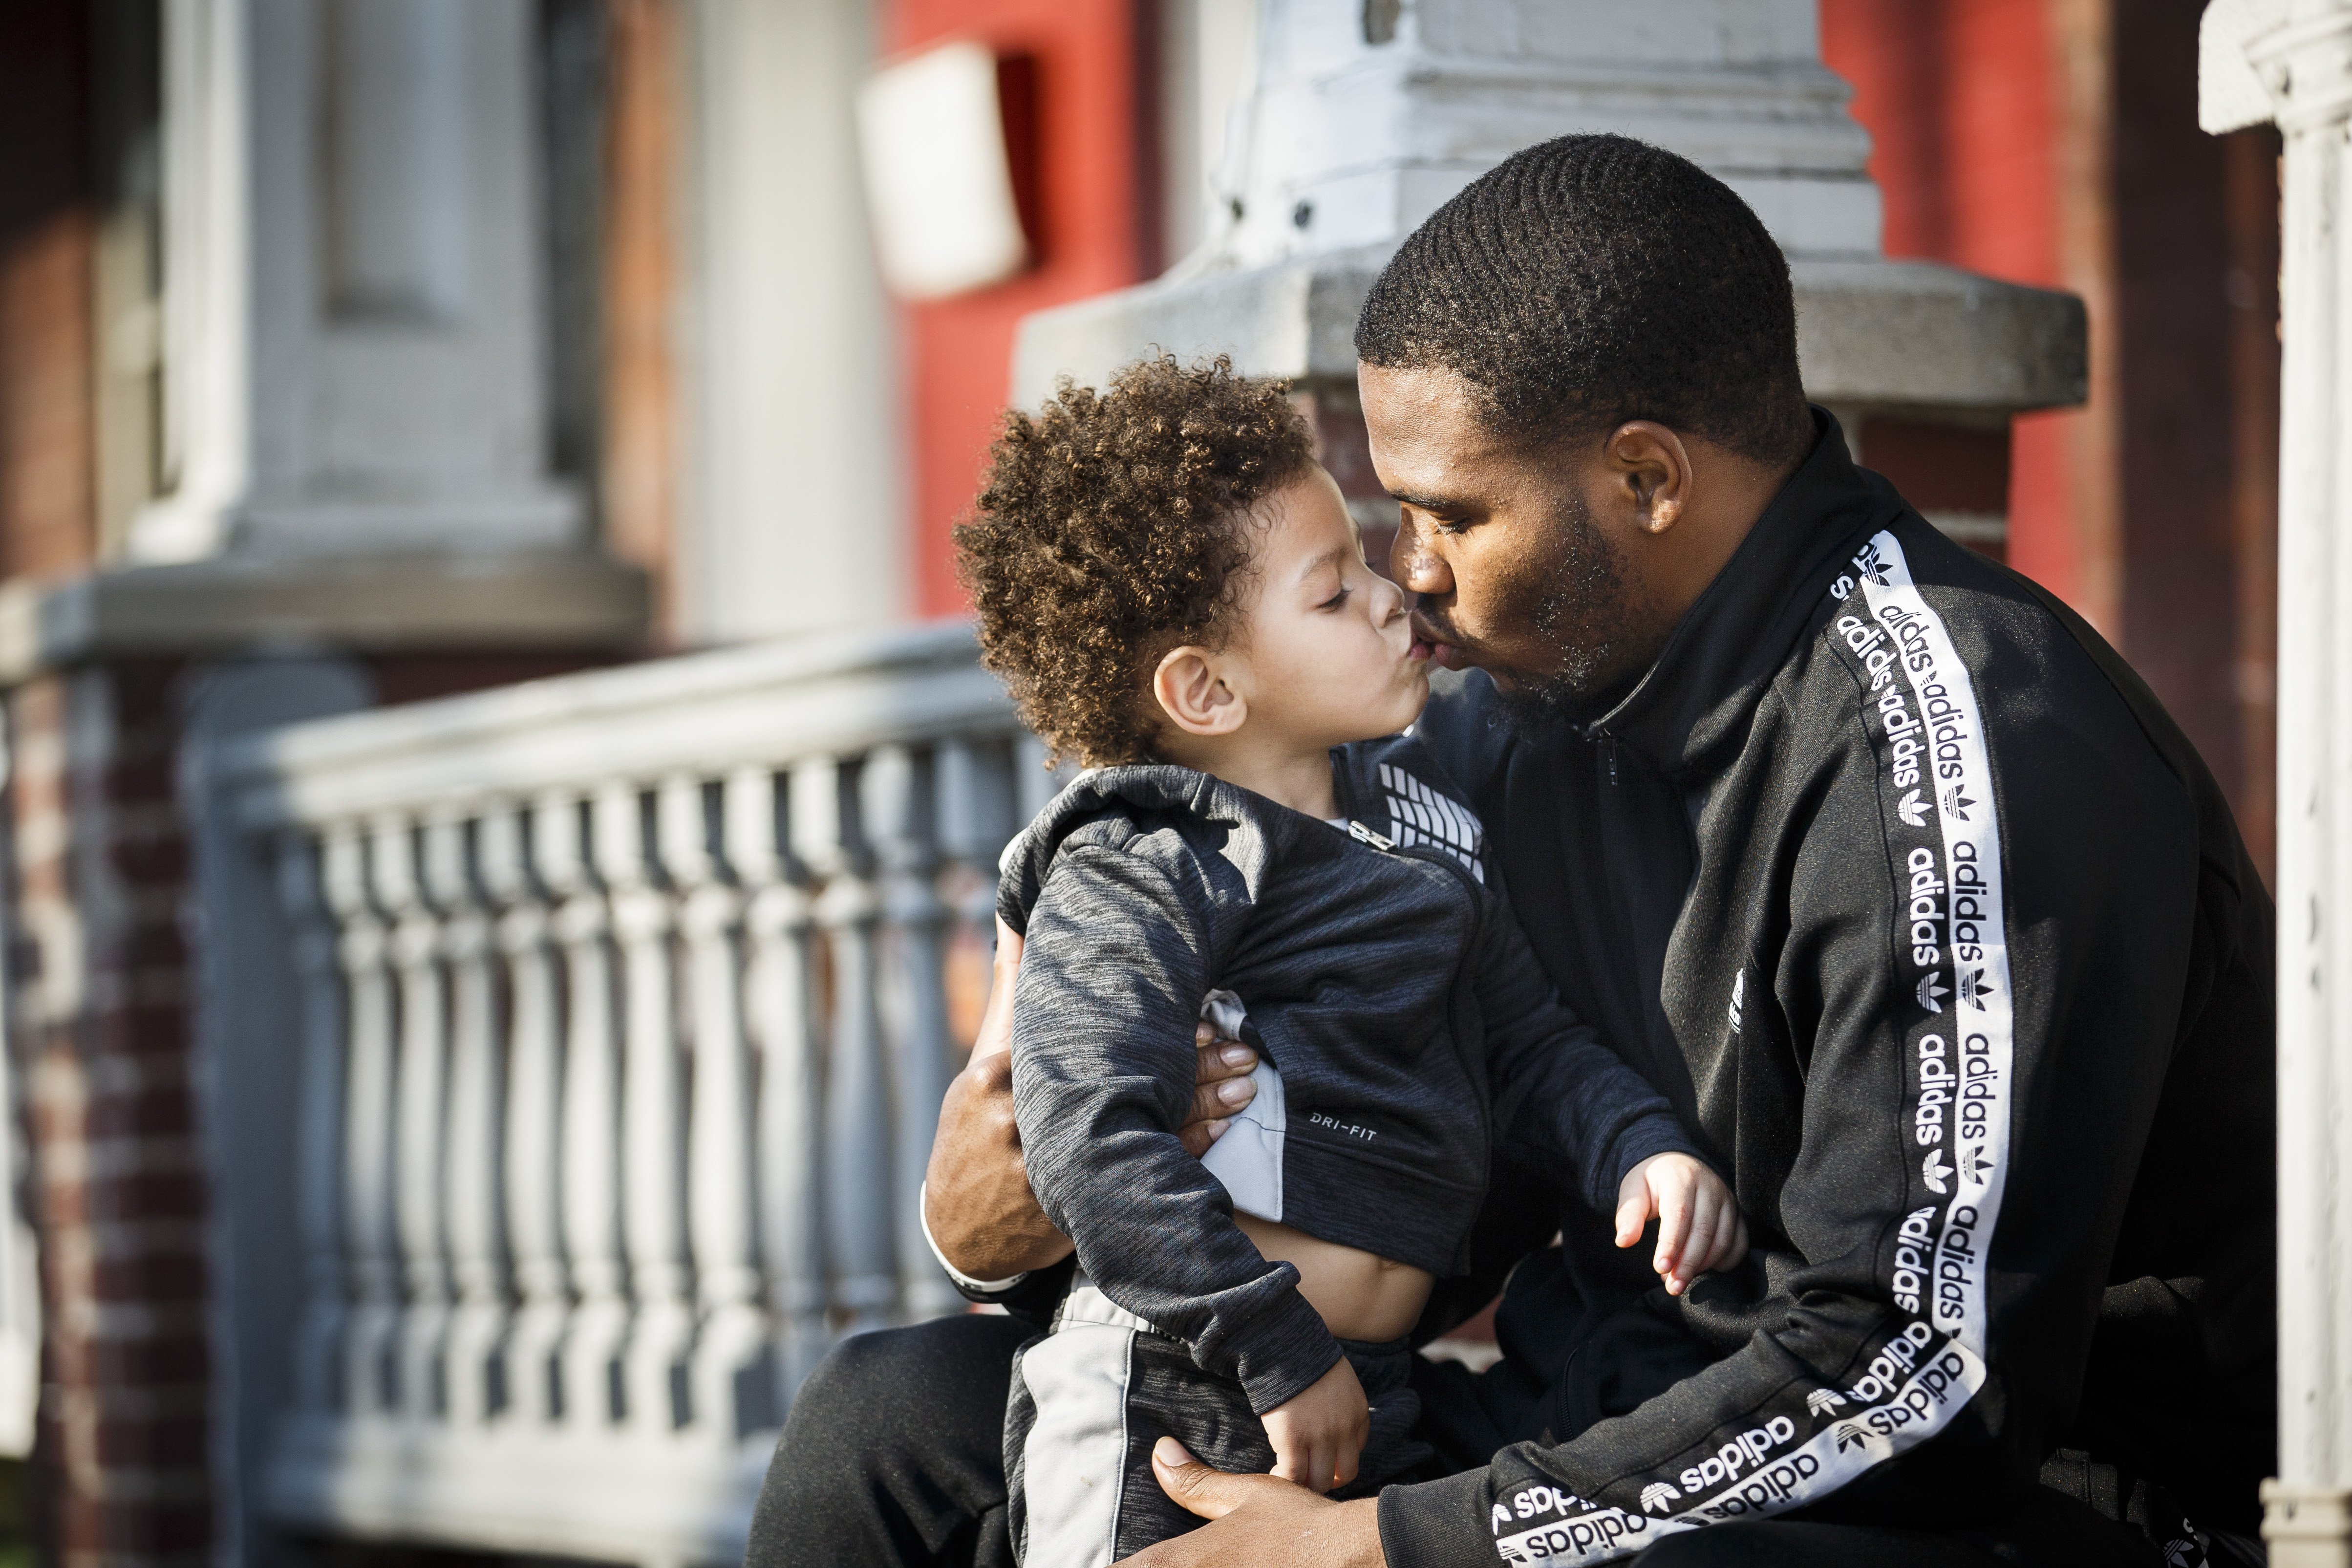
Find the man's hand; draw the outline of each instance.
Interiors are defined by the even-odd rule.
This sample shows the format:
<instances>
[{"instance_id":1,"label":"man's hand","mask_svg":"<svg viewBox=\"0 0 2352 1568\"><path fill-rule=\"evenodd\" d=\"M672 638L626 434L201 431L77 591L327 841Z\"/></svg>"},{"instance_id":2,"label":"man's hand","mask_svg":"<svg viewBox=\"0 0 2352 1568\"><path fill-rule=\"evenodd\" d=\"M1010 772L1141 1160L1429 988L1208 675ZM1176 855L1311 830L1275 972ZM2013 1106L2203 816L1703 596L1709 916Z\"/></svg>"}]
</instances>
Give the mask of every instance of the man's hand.
<instances>
[{"instance_id":1,"label":"man's hand","mask_svg":"<svg viewBox=\"0 0 2352 1568\"><path fill-rule=\"evenodd\" d=\"M977 1279L999 1279L1050 1266L1067 1255L1072 1244L1047 1221L1029 1187L1015 1127L1011 1089L1013 993L1023 942L1000 918L991 991L970 1063L948 1086L926 1174L925 1218L936 1241L954 1268ZM1255 1089L1247 1077L1257 1062L1255 1052L1236 1042L1216 1043L1204 1024L1197 1035L1196 1091L1189 1122L1180 1132L1185 1147L1197 1157L1226 1129L1229 1116L1251 1101Z\"/></svg>"},{"instance_id":2,"label":"man's hand","mask_svg":"<svg viewBox=\"0 0 2352 1568\"><path fill-rule=\"evenodd\" d=\"M1360 1454L1369 1436L1369 1402L1349 1363L1342 1358L1315 1383L1264 1415L1264 1425L1276 1458L1271 1474L1322 1493L1350 1483L1357 1476Z\"/></svg>"},{"instance_id":3,"label":"man's hand","mask_svg":"<svg viewBox=\"0 0 2352 1568\"><path fill-rule=\"evenodd\" d=\"M1336 1502L1272 1476L1223 1474L1194 1459L1174 1438L1162 1436L1151 1455L1155 1474L1167 1494L1186 1510L1213 1521L1202 1528L1163 1542L1125 1561L1139 1568L1259 1568L1273 1563L1284 1568L1385 1568L1374 1499Z\"/></svg>"},{"instance_id":4,"label":"man's hand","mask_svg":"<svg viewBox=\"0 0 2352 1568\"><path fill-rule=\"evenodd\" d=\"M1663 1153L1645 1160L1628 1172L1621 1184L1615 1220L1615 1245L1622 1249L1637 1244L1650 1217L1660 1218L1660 1236L1652 1268L1663 1277L1668 1294L1679 1295L1704 1272L1738 1264L1748 1248L1746 1223L1727 1185L1705 1163L1682 1153Z\"/></svg>"}]
</instances>

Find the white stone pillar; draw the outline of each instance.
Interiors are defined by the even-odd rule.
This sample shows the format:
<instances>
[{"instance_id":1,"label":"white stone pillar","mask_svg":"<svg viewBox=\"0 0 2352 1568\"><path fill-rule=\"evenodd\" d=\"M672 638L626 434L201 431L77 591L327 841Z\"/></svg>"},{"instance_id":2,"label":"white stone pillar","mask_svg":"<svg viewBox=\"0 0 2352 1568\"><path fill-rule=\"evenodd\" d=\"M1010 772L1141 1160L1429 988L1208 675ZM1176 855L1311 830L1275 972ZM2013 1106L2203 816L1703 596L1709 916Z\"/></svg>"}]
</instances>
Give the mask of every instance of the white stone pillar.
<instances>
[{"instance_id":1,"label":"white stone pillar","mask_svg":"<svg viewBox=\"0 0 2352 1568\"><path fill-rule=\"evenodd\" d=\"M539 14L531 0L163 0L163 416L160 495L131 519L123 551L74 578L0 585L0 681L90 657L237 649L263 640L380 648L579 647L633 641L646 622L644 577L598 553L577 487L552 471Z\"/></svg>"},{"instance_id":2,"label":"white stone pillar","mask_svg":"<svg viewBox=\"0 0 2352 1568\"><path fill-rule=\"evenodd\" d=\"M1865 169L1870 139L1845 109L1851 89L1820 61L1816 0L1260 0L1254 94L1235 118L1235 142L1206 194L1212 240L1157 283L1039 313L1024 324L1013 374L1014 401L1034 405L1064 372L1092 381L1155 343L1181 356L1226 351L1244 372L1288 376L1352 404L1354 321L1367 288L1397 243L1468 182L1517 149L1568 132L1617 131L1680 153L1724 180L1751 205L1791 259L1805 386L1816 402L1969 425L1996 424L2018 410L2080 403L2087 386L2083 306L2074 298L1880 253L1880 195Z\"/></svg>"},{"instance_id":3,"label":"white stone pillar","mask_svg":"<svg viewBox=\"0 0 2352 1568\"><path fill-rule=\"evenodd\" d=\"M688 317L688 469L674 633L686 640L726 641L890 624L914 614L914 559L902 519L904 454L895 327L874 260L854 143L851 97L873 62L877 23L870 0L706 0L695 6L691 81L695 169L688 234L693 284ZM822 595L787 591L786 584L824 583Z\"/></svg>"},{"instance_id":4,"label":"white stone pillar","mask_svg":"<svg viewBox=\"0 0 2352 1568\"><path fill-rule=\"evenodd\" d=\"M2274 121L2284 138L2283 353L2278 623L2278 975L2279 1478L2266 1483L2264 1532L2278 1568L2342 1568L2352 1560L2352 1215L2342 1188L2352 1149L2352 1027L2343 1015L2352 996L2352 548L2342 547L2352 510L2352 410L2345 331L2352 317L2352 251L2343 229L2352 212L2352 0L2218 1L2205 14L2200 119L2214 133Z\"/></svg>"},{"instance_id":5,"label":"white stone pillar","mask_svg":"<svg viewBox=\"0 0 2352 1568\"><path fill-rule=\"evenodd\" d=\"M180 0L166 9L170 340L168 440L184 480L134 523L131 550L147 560L191 559L233 546L294 553L554 547L576 542L583 519L579 498L548 473L533 14L524 0Z\"/></svg>"}]
</instances>

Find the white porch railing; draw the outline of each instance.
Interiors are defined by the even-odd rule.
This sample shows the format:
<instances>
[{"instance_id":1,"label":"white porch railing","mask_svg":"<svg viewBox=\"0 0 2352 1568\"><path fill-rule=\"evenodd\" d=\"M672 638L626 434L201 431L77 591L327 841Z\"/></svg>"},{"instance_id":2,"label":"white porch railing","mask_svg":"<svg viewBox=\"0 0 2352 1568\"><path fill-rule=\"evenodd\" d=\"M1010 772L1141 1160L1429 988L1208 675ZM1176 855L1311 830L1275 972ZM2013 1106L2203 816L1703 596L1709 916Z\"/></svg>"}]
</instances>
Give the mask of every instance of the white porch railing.
<instances>
[{"instance_id":1,"label":"white porch railing","mask_svg":"<svg viewBox=\"0 0 2352 1568\"><path fill-rule=\"evenodd\" d=\"M951 981L981 984L995 857L1016 820L1054 785L961 626L691 657L279 729L231 745L216 776L275 871L304 999L299 1124L304 1299L295 1343L295 1406L280 1423L263 1490L271 1513L298 1528L665 1564L735 1560L775 1430L798 1383L840 1334L957 1305L923 1245L913 1202L951 1061Z\"/></svg>"}]
</instances>

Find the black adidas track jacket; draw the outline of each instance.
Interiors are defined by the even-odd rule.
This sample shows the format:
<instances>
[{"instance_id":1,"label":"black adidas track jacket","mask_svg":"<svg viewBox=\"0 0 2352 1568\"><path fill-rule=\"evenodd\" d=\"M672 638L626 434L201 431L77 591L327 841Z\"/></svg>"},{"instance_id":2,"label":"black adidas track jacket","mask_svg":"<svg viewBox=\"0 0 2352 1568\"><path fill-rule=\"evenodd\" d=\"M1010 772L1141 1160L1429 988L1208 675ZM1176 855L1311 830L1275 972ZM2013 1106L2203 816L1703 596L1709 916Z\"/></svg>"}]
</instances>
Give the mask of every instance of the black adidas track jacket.
<instances>
[{"instance_id":1,"label":"black adidas track jacket","mask_svg":"<svg viewBox=\"0 0 2352 1568\"><path fill-rule=\"evenodd\" d=\"M1590 726L1533 736L1504 727L1483 674L1433 702L1418 731L1490 828L1519 919L1564 1000L1664 1091L1712 1161L1733 1176L1755 1243L1744 1267L1671 1300L1587 1217L1510 1279L1497 1335L1529 1374L1549 1441L1506 1447L1486 1468L1382 1493L1381 1528L1391 1568L1619 1557L1682 1530L1769 1514L1932 1527L1988 1521L2013 1509L2050 1458L2170 1489L2194 1521L2252 1533L2257 1480L2273 1468L2273 910L2216 784L2154 697L2090 627L2027 581L1946 541L1876 476L1853 466L1833 421L1817 413L1823 438L1628 698ZM1561 1219L1540 1182L1498 1171L1483 1233L1494 1269L1447 1297L1458 1312Z\"/></svg>"}]
</instances>

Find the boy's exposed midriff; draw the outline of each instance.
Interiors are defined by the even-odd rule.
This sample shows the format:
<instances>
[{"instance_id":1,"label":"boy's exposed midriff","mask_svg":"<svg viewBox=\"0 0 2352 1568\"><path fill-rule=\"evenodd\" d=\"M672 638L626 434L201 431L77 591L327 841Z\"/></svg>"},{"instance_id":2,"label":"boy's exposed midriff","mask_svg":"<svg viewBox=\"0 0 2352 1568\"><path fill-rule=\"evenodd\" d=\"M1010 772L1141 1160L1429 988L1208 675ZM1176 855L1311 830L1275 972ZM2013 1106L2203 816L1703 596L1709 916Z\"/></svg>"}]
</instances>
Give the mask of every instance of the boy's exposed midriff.
<instances>
[{"instance_id":1,"label":"boy's exposed midriff","mask_svg":"<svg viewBox=\"0 0 2352 1568\"><path fill-rule=\"evenodd\" d=\"M1236 1212L1237 1225L1268 1261L1289 1262L1300 1272L1299 1294L1316 1310L1336 1338L1381 1343L1406 1336L1418 1321L1433 1286L1433 1276L1424 1269L1382 1258L1372 1253L1317 1238L1286 1225Z\"/></svg>"}]
</instances>

